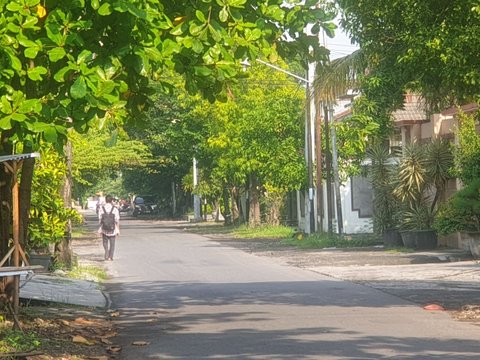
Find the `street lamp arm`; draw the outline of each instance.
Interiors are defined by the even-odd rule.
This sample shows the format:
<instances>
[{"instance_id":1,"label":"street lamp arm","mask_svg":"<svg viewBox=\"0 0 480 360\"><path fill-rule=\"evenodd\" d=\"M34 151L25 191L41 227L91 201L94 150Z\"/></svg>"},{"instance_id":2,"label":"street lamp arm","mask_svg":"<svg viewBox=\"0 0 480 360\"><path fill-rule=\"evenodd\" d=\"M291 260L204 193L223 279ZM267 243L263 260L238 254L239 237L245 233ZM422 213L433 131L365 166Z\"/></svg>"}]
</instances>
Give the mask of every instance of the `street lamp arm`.
<instances>
[{"instance_id":1,"label":"street lamp arm","mask_svg":"<svg viewBox=\"0 0 480 360\"><path fill-rule=\"evenodd\" d=\"M259 59L254 60L278 71L282 72L295 78L309 85L313 84L312 83L312 82L307 79L301 77L291 72L281 68L268 62ZM240 63L244 66L250 66L250 63L247 61L249 60L245 60Z\"/></svg>"}]
</instances>

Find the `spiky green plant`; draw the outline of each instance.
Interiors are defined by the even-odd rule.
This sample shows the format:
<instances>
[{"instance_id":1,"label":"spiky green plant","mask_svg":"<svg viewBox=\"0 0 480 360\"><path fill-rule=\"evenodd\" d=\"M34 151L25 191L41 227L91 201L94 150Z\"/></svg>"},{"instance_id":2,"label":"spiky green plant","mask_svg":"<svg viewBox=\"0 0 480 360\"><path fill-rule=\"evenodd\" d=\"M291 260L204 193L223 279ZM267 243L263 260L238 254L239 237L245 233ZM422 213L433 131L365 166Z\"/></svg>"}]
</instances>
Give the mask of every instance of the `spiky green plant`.
<instances>
[{"instance_id":1,"label":"spiky green plant","mask_svg":"<svg viewBox=\"0 0 480 360\"><path fill-rule=\"evenodd\" d=\"M371 165L367 169L367 175L372 185L373 191L373 204L374 212L373 221L374 231L380 235L387 229L395 228L397 224L395 216L398 206L398 202L393 193L394 188L393 177L395 166L394 158L387 147L380 144L371 148L366 152L371 161Z\"/></svg>"}]
</instances>

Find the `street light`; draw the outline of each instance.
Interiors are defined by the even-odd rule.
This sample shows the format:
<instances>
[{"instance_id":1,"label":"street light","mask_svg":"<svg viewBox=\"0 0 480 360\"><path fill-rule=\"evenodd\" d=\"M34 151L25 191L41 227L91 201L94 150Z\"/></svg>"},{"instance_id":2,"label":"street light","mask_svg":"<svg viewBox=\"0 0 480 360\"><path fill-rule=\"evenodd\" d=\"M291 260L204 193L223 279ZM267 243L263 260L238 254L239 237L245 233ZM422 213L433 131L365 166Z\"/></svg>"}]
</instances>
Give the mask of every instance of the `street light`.
<instances>
[{"instance_id":1,"label":"street light","mask_svg":"<svg viewBox=\"0 0 480 360\"><path fill-rule=\"evenodd\" d=\"M315 232L315 220L314 207L315 191L313 183L313 148L311 114L310 85L312 85L311 81L279 67L275 65L257 58L255 61L281 72L293 77L298 80L302 81L305 85L306 92L306 109L305 107L306 116L305 120L306 136L305 146L308 176L309 189L308 190L308 202L306 214L306 219L309 218L309 226L308 230L305 222L305 232L310 233ZM251 65L247 59L241 61L241 65L245 68Z\"/></svg>"}]
</instances>

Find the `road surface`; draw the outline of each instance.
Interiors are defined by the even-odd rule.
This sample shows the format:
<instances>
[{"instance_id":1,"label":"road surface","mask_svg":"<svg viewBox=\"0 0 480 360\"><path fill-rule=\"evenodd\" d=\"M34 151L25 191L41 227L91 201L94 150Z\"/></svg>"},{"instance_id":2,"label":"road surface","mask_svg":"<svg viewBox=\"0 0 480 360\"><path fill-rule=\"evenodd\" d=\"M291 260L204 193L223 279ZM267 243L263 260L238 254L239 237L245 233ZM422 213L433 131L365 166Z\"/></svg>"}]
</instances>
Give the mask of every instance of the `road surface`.
<instances>
[{"instance_id":1,"label":"road surface","mask_svg":"<svg viewBox=\"0 0 480 360\"><path fill-rule=\"evenodd\" d=\"M114 343L122 345L119 359L318 359L447 359L480 360L480 327L452 320L448 313L426 311L417 305L368 287L331 278L311 271L289 266L267 257L258 257L184 231L165 222L152 222L139 219L122 219L122 235L118 238L115 260L107 265L111 278L106 285L113 309L120 311L115 320L120 332Z\"/></svg>"}]
</instances>

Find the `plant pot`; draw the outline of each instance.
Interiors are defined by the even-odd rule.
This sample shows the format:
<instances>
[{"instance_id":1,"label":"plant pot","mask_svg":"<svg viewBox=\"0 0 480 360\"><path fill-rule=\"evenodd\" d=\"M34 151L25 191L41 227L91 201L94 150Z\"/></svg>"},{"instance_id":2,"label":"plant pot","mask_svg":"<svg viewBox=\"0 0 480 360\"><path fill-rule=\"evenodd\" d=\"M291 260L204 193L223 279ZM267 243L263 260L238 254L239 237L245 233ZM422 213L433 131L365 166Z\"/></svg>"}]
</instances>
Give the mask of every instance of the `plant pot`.
<instances>
[{"instance_id":1,"label":"plant pot","mask_svg":"<svg viewBox=\"0 0 480 360\"><path fill-rule=\"evenodd\" d=\"M40 270L40 272L47 272L51 263L51 255L49 254L30 254L29 259L30 266L31 265L39 265L43 266L43 270Z\"/></svg>"},{"instance_id":2,"label":"plant pot","mask_svg":"<svg viewBox=\"0 0 480 360\"><path fill-rule=\"evenodd\" d=\"M401 232L402 241L405 247L417 249L432 249L437 247L437 235L435 230L412 230L406 231Z\"/></svg>"},{"instance_id":3,"label":"plant pot","mask_svg":"<svg viewBox=\"0 0 480 360\"><path fill-rule=\"evenodd\" d=\"M388 248L394 248L403 246L402 238L400 232L396 229L386 229L383 234L383 242L385 247Z\"/></svg>"}]
</instances>

